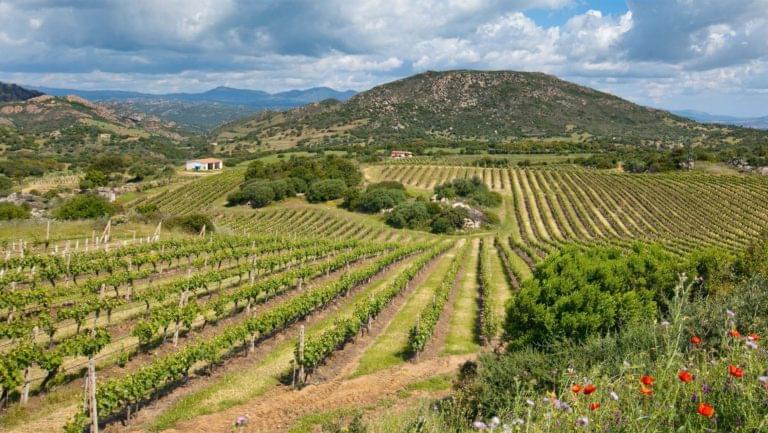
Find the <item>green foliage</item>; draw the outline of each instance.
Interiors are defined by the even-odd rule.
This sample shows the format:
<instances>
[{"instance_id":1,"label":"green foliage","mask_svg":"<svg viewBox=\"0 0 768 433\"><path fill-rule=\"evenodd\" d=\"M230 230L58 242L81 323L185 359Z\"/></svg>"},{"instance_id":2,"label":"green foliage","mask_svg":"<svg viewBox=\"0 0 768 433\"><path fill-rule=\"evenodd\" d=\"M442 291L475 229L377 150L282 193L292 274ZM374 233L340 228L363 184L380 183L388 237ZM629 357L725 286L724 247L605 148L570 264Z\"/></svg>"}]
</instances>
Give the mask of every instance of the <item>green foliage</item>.
<instances>
[{"instance_id":1,"label":"green foliage","mask_svg":"<svg viewBox=\"0 0 768 433\"><path fill-rule=\"evenodd\" d=\"M406 195L404 189L401 184L397 183L400 187L391 188L378 185L369 186L365 191L361 192L352 189L353 193L348 193L345 197L344 207L361 212L374 213L391 208L406 201Z\"/></svg>"},{"instance_id":2,"label":"green foliage","mask_svg":"<svg viewBox=\"0 0 768 433\"><path fill-rule=\"evenodd\" d=\"M460 178L454 179L444 184L436 186L434 190L438 198L457 199L464 199L473 204L481 206L494 207L501 204L501 196L495 192L491 192L484 182L480 178L475 176L471 179L464 179Z\"/></svg>"},{"instance_id":3,"label":"green foliage","mask_svg":"<svg viewBox=\"0 0 768 433\"><path fill-rule=\"evenodd\" d=\"M81 194L73 197L66 201L57 209L52 214L58 219L71 220L97 218L113 215L116 211L116 207L100 196L89 194Z\"/></svg>"},{"instance_id":4,"label":"green foliage","mask_svg":"<svg viewBox=\"0 0 768 433\"><path fill-rule=\"evenodd\" d=\"M322 158L310 158L293 156L287 160L282 160L272 163L267 163L257 160L249 164L245 177L246 181L253 179L266 179L297 178L303 180L307 185L315 181L327 179L341 179L348 187L357 186L362 180L362 174L354 162L345 158L332 155L328 155Z\"/></svg>"},{"instance_id":5,"label":"green foliage","mask_svg":"<svg viewBox=\"0 0 768 433\"><path fill-rule=\"evenodd\" d=\"M29 206L25 203L21 205L16 205L12 203L5 202L0 204L0 220L26 219L30 218L30 210Z\"/></svg>"},{"instance_id":6,"label":"green foliage","mask_svg":"<svg viewBox=\"0 0 768 433\"><path fill-rule=\"evenodd\" d=\"M167 226L170 228L178 228L189 233L195 234L200 232L205 225L207 232L214 232L215 228L211 219L208 215L196 213L186 215L174 217L166 221Z\"/></svg>"},{"instance_id":7,"label":"green foliage","mask_svg":"<svg viewBox=\"0 0 768 433\"><path fill-rule=\"evenodd\" d=\"M0 196L5 196L9 195L12 191L13 187L13 182L11 179L4 175L0 175Z\"/></svg>"},{"instance_id":8,"label":"green foliage","mask_svg":"<svg viewBox=\"0 0 768 433\"><path fill-rule=\"evenodd\" d=\"M675 284L678 268L677 263L659 247L636 244L627 252L615 248L599 247L587 249L567 247L549 257L535 269L534 278L525 282L519 292L514 295L509 304L505 330L512 345L519 347L531 344L540 344L559 339L582 340L592 335L600 335L615 331L626 325L654 317L657 309L657 302L670 292Z\"/></svg>"},{"instance_id":9,"label":"green foliage","mask_svg":"<svg viewBox=\"0 0 768 433\"><path fill-rule=\"evenodd\" d=\"M307 196L307 200L311 202L322 202L341 198L347 190L347 184L341 179L326 179L317 181L311 184Z\"/></svg>"},{"instance_id":10,"label":"green foliage","mask_svg":"<svg viewBox=\"0 0 768 433\"><path fill-rule=\"evenodd\" d=\"M405 228L421 230L429 230L435 233L450 233L463 227L464 221L469 215L467 210L463 208L455 208L437 203L429 203L418 201L405 202L395 206L385 219L386 223L395 228Z\"/></svg>"},{"instance_id":11,"label":"green foliage","mask_svg":"<svg viewBox=\"0 0 768 433\"><path fill-rule=\"evenodd\" d=\"M96 169L91 169L86 172L85 176L80 182L80 189L85 190L103 186L107 186L109 182L108 178L103 172Z\"/></svg>"}]
</instances>

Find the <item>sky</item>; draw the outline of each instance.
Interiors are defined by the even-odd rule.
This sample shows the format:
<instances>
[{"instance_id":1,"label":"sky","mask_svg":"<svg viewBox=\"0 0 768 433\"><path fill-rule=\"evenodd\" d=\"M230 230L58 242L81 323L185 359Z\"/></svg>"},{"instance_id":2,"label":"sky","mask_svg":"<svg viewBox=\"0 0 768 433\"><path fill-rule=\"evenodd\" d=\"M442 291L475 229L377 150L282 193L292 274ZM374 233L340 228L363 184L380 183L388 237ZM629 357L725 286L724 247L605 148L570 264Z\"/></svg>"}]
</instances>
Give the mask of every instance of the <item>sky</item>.
<instances>
[{"instance_id":1,"label":"sky","mask_svg":"<svg viewBox=\"0 0 768 433\"><path fill-rule=\"evenodd\" d=\"M205 90L222 85L271 91L324 86L362 91L373 86L427 70L470 69L540 71L624 97L640 104L676 110L689 109L738 116L768 115L768 0L291 0L0 0L0 80L31 85L83 89L114 89L158 93Z\"/></svg>"}]
</instances>

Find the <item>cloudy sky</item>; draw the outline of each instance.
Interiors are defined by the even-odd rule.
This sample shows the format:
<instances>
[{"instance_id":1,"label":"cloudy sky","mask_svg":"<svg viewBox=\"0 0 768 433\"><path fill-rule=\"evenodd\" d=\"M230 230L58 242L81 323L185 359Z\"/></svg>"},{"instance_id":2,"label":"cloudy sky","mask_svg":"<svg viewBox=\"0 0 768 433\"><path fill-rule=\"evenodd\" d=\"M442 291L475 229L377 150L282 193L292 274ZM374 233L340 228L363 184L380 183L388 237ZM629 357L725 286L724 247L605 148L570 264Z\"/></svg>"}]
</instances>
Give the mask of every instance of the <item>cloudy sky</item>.
<instances>
[{"instance_id":1,"label":"cloudy sky","mask_svg":"<svg viewBox=\"0 0 768 433\"><path fill-rule=\"evenodd\" d=\"M648 105L673 109L690 108L716 113L744 116L768 115L768 0L257 0L0 0L0 80L34 85L86 89L118 89L148 92L201 91L220 85L273 91L318 86L360 90L421 71L463 68L544 71Z\"/></svg>"}]
</instances>

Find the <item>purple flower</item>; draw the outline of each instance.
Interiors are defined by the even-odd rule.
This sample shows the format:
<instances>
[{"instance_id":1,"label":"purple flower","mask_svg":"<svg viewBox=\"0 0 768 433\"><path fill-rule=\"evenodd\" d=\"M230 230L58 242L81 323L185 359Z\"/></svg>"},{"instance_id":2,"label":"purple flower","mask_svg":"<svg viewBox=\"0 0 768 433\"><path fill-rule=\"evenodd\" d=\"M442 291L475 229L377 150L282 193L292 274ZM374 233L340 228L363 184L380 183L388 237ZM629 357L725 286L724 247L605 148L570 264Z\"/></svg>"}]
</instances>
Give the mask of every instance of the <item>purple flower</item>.
<instances>
[{"instance_id":1,"label":"purple flower","mask_svg":"<svg viewBox=\"0 0 768 433\"><path fill-rule=\"evenodd\" d=\"M564 411L569 412L572 410L569 404L558 399L555 399L554 402L555 407L559 410L563 410Z\"/></svg>"},{"instance_id":2,"label":"purple flower","mask_svg":"<svg viewBox=\"0 0 768 433\"><path fill-rule=\"evenodd\" d=\"M705 381L702 386L702 392L705 394L707 394L711 392L711 388Z\"/></svg>"},{"instance_id":3,"label":"purple flower","mask_svg":"<svg viewBox=\"0 0 768 433\"><path fill-rule=\"evenodd\" d=\"M483 430L488 429L488 427L484 422L480 421L475 421L472 425L474 429Z\"/></svg>"},{"instance_id":4,"label":"purple flower","mask_svg":"<svg viewBox=\"0 0 768 433\"><path fill-rule=\"evenodd\" d=\"M238 416L235 421L234 425L237 427L242 427L246 425L247 425L249 420L247 416Z\"/></svg>"},{"instance_id":5,"label":"purple flower","mask_svg":"<svg viewBox=\"0 0 768 433\"><path fill-rule=\"evenodd\" d=\"M579 417L576 421L576 425L580 427L585 427L589 425L589 419L585 416L581 416L583 417Z\"/></svg>"},{"instance_id":6,"label":"purple flower","mask_svg":"<svg viewBox=\"0 0 768 433\"><path fill-rule=\"evenodd\" d=\"M693 395L692 393L691 402L693 403L697 403L698 401L698 397L696 393L694 393Z\"/></svg>"}]
</instances>

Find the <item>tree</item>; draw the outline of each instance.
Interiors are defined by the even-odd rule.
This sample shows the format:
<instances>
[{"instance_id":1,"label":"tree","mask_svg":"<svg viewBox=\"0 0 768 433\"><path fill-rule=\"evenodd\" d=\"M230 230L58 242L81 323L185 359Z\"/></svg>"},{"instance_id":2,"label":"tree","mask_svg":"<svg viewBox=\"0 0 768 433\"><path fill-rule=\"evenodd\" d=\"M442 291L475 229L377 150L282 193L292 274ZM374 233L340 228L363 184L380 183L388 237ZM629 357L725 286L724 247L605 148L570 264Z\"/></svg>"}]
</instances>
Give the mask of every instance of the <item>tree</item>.
<instances>
[{"instance_id":1,"label":"tree","mask_svg":"<svg viewBox=\"0 0 768 433\"><path fill-rule=\"evenodd\" d=\"M106 186L108 183L108 178L102 171L94 169L89 169L86 173L85 177L80 181L80 189L85 190L103 186Z\"/></svg>"},{"instance_id":2,"label":"tree","mask_svg":"<svg viewBox=\"0 0 768 433\"><path fill-rule=\"evenodd\" d=\"M210 217L204 214L196 213L187 215L170 218L166 223L168 227L176 227L190 233L199 233L205 225L205 227L207 232L214 232L214 225Z\"/></svg>"},{"instance_id":3,"label":"tree","mask_svg":"<svg viewBox=\"0 0 768 433\"><path fill-rule=\"evenodd\" d=\"M91 194L83 194L72 197L53 212L54 217L61 219L70 220L96 218L113 215L116 211L116 207L102 197Z\"/></svg>"},{"instance_id":4,"label":"tree","mask_svg":"<svg viewBox=\"0 0 768 433\"><path fill-rule=\"evenodd\" d=\"M12 203L4 202L6 203L0 203L0 220L27 219L30 217L30 210L29 206L25 203L19 206Z\"/></svg>"},{"instance_id":5,"label":"tree","mask_svg":"<svg viewBox=\"0 0 768 433\"><path fill-rule=\"evenodd\" d=\"M306 198L311 202L322 202L337 199L343 196L347 188L347 184L341 179L327 179L318 181L310 185L309 192Z\"/></svg>"}]
</instances>

